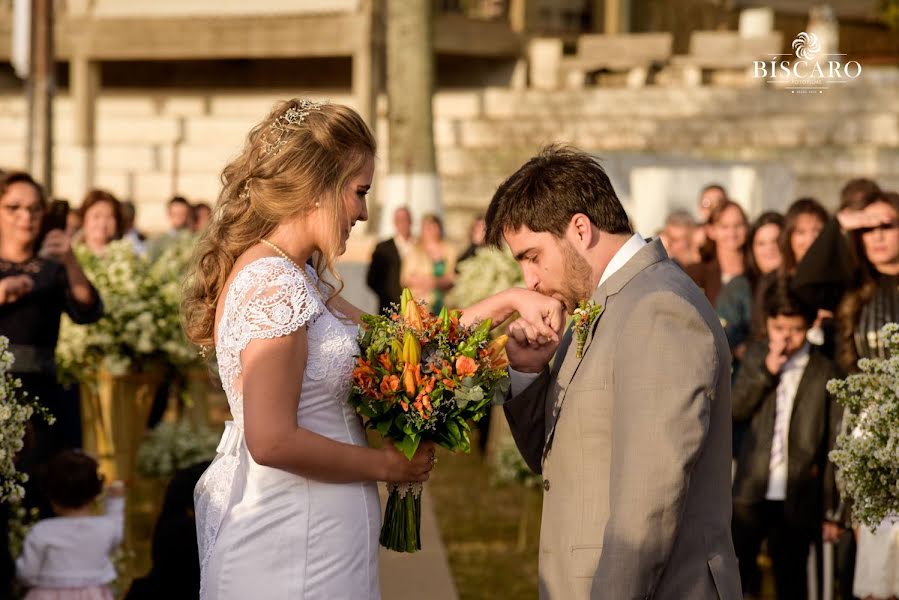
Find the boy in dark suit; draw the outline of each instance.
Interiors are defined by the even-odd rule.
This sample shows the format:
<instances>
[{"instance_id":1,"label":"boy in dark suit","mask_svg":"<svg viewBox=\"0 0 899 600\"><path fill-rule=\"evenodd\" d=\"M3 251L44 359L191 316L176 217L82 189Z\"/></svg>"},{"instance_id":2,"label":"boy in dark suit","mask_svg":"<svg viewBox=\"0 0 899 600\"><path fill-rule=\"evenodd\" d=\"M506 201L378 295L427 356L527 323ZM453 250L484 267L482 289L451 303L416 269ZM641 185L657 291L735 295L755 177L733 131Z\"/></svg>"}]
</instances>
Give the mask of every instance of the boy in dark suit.
<instances>
[{"instance_id":1,"label":"boy in dark suit","mask_svg":"<svg viewBox=\"0 0 899 600\"><path fill-rule=\"evenodd\" d=\"M733 414L735 424L747 424L748 428L738 453L734 490L733 536L745 594L759 594L759 579L756 558L763 540L767 539L779 600L803 599L807 597L807 561L811 543L820 544L825 512L835 508L837 501L832 466L827 457L838 433L842 412L826 391L826 382L839 375L834 363L806 341L806 335L815 318L815 311L802 304L790 290L788 281L779 281L767 291L764 302L768 340L750 344L734 385Z\"/></svg>"}]
</instances>

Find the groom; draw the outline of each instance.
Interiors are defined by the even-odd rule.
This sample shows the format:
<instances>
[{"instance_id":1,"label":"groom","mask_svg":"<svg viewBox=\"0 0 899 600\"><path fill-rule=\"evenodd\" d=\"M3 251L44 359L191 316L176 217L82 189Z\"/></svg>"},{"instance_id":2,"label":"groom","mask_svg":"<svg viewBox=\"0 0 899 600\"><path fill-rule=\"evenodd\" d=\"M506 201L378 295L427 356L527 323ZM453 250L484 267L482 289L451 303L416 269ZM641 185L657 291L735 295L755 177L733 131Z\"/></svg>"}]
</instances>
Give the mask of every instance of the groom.
<instances>
[{"instance_id":1,"label":"groom","mask_svg":"<svg viewBox=\"0 0 899 600\"><path fill-rule=\"evenodd\" d=\"M487 211L488 241L497 246L505 239L523 269L528 287L559 299L571 314L581 300L594 300L604 311L580 332L569 329L557 346L536 337L525 321L512 323L508 351L513 369L512 396L504 407L515 441L530 467L543 475L545 489L539 559L540 599L561 600L599 599L726 600L741 598L741 588L731 535L731 442L730 353L717 316L698 287L668 258L659 240L648 243L633 233L626 214L602 168L589 156L573 149L550 147L529 161L499 187ZM578 353L578 338L582 333L584 345Z\"/></svg>"}]
</instances>

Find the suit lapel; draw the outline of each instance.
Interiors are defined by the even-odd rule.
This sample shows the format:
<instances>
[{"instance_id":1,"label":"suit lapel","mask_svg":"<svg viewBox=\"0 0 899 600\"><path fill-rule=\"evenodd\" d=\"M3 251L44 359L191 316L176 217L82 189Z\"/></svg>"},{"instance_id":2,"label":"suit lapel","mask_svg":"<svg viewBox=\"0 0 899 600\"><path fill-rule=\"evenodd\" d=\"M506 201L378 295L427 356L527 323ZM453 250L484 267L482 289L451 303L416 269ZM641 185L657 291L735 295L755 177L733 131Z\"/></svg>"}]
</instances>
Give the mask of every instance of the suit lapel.
<instances>
[{"instance_id":1,"label":"suit lapel","mask_svg":"<svg viewBox=\"0 0 899 600\"><path fill-rule=\"evenodd\" d=\"M544 462L551 446L555 430L569 387L575 376L582 361L587 355L600 321L606 311L610 298L619 292L630 280L649 266L667 258L667 254L658 239L645 246L596 290L591 299L603 309L590 327L581 358L577 358L576 349L577 345L573 330L570 326L566 335L568 345L563 355L562 349L565 339L564 337L557 357L565 356L555 378L560 389L554 401L551 414L547 415L547 429L543 457Z\"/></svg>"}]
</instances>

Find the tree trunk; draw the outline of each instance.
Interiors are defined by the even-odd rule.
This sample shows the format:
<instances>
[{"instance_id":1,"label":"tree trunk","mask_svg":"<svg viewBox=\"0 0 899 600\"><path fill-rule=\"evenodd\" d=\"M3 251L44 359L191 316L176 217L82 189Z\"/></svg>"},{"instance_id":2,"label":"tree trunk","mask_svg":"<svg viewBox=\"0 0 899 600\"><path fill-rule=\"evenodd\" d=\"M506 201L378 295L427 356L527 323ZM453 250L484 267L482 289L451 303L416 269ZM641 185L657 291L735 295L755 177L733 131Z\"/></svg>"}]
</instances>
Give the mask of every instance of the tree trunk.
<instances>
[{"instance_id":1,"label":"tree trunk","mask_svg":"<svg viewBox=\"0 0 899 600\"><path fill-rule=\"evenodd\" d=\"M387 24L388 160L388 173L384 187L384 208L381 218L380 234L390 236L393 232L393 213L399 206L406 206L411 210L415 224L419 222L422 215L429 213L441 213L439 182L437 178L433 131L432 96L434 85L434 67L432 2L420 0L387 0Z\"/></svg>"}]
</instances>

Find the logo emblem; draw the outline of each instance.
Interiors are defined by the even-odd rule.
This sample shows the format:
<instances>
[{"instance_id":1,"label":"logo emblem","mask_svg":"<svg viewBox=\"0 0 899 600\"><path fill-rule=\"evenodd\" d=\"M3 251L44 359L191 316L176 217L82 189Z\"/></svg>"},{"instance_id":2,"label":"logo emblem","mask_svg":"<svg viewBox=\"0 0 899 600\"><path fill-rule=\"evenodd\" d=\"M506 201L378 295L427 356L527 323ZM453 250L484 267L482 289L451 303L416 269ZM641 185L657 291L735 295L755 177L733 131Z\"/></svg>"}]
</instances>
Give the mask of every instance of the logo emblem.
<instances>
[{"instance_id":1,"label":"logo emblem","mask_svg":"<svg viewBox=\"0 0 899 600\"><path fill-rule=\"evenodd\" d=\"M791 44L797 58L808 60L813 60L816 55L820 52L820 45L816 35L805 32L800 32Z\"/></svg>"}]
</instances>

